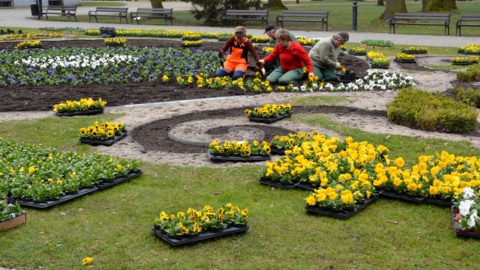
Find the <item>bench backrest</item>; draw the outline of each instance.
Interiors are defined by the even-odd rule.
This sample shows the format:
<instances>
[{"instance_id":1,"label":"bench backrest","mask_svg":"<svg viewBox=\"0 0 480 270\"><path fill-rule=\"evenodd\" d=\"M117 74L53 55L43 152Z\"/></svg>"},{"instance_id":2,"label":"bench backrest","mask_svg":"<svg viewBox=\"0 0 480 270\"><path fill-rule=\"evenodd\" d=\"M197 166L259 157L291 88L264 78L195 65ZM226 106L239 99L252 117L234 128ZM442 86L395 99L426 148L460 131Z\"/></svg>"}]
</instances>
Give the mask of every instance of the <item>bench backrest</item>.
<instances>
[{"instance_id":1,"label":"bench backrest","mask_svg":"<svg viewBox=\"0 0 480 270\"><path fill-rule=\"evenodd\" d=\"M450 14L448 13L395 13L394 18L396 20L400 19L407 20L411 19L414 20L450 20Z\"/></svg>"},{"instance_id":2,"label":"bench backrest","mask_svg":"<svg viewBox=\"0 0 480 270\"><path fill-rule=\"evenodd\" d=\"M128 6L127 8L113 7L96 7L95 13L96 12L122 12L124 13L128 11Z\"/></svg>"},{"instance_id":3,"label":"bench backrest","mask_svg":"<svg viewBox=\"0 0 480 270\"><path fill-rule=\"evenodd\" d=\"M324 17L322 18L328 17L329 13L328 11L283 11L282 14L282 16L296 16L301 17L305 16L310 17Z\"/></svg>"},{"instance_id":4,"label":"bench backrest","mask_svg":"<svg viewBox=\"0 0 480 270\"><path fill-rule=\"evenodd\" d=\"M266 15L268 16L269 11L267 10L226 10L226 15Z\"/></svg>"},{"instance_id":5,"label":"bench backrest","mask_svg":"<svg viewBox=\"0 0 480 270\"><path fill-rule=\"evenodd\" d=\"M460 16L459 20L470 20L474 21L476 20L480 20L480 14L461 14L461 18Z\"/></svg>"},{"instance_id":6,"label":"bench backrest","mask_svg":"<svg viewBox=\"0 0 480 270\"><path fill-rule=\"evenodd\" d=\"M138 8L136 12L139 13L144 13L161 14L171 13L170 14L173 12L173 9L155 8Z\"/></svg>"},{"instance_id":7,"label":"bench backrest","mask_svg":"<svg viewBox=\"0 0 480 270\"><path fill-rule=\"evenodd\" d=\"M77 7L78 6L47 6L47 10L53 10L70 11L76 11Z\"/></svg>"}]
</instances>

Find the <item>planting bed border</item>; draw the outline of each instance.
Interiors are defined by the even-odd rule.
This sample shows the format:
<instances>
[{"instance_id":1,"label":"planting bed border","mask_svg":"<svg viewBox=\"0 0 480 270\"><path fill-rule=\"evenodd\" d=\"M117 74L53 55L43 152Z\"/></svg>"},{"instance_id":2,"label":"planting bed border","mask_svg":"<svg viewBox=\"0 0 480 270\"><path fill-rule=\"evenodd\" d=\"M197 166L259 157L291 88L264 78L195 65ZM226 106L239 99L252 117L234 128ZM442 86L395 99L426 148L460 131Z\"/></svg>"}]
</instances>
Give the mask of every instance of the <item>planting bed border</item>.
<instances>
[{"instance_id":1,"label":"planting bed border","mask_svg":"<svg viewBox=\"0 0 480 270\"><path fill-rule=\"evenodd\" d=\"M292 113L284 113L286 114L281 114L277 116L273 117L264 117L248 116L249 121L254 122L265 123L269 124L283 119L291 117Z\"/></svg>"},{"instance_id":2,"label":"planting bed border","mask_svg":"<svg viewBox=\"0 0 480 270\"><path fill-rule=\"evenodd\" d=\"M13 198L10 198L9 201L17 201L21 206L25 206L35 208L44 209L52 207L77 198L94 192L100 190L122 183L140 176L143 172L140 170L136 171L133 171L124 176L118 177L110 181L105 181L95 185L91 187L85 188L80 189L77 193L69 194L65 195L59 199L55 200L46 200L41 202L29 201Z\"/></svg>"},{"instance_id":3,"label":"planting bed border","mask_svg":"<svg viewBox=\"0 0 480 270\"><path fill-rule=\"evenodd\" d=\"M110 146L114 144L116 142L124 138L128 135L128 132L126 130L125 132L121 132L121 134L111 139L104 140L96 139L85 137L80 137L80 142L94 146L101 145L106 146Z\"/></svg>"},{"instance_id":4,"label":"planting bed border","mask_svg":"<svg viewBox=\"0 0 480 270\"><path fill-rule=\"evenodd\" d=\"M401 50L402 53L409 54L428 54L428 51L422 51L412 50L414 51L410 50Z\"/></svg>"},{"instance_id":5,"label":"planting bed border","mask_svg":"<svg viewBox=\"0 0 480 270\"><path fill-rule=\"evenodd\" d=\"M414 60L403 60L395 58L394 60L395 62L404 63L416 63L416 61Z\"/></svg>"},{"instance_id":6,"label":"planting bed border","mask_svg":"<svg viewBox=\"0 0 480 270\"><path fill-rule=\"evenodd\" d=\"M304 208L306 209L308 213L321 215L333 217L341 219L346 219L354 215L368 206L372 204L377 200L379 196L377 195L373 195L368 199L367 199L361 204L355 206L353 210L334 210L326 208L307 206Z\"/></svg>"},{"instance_id":7,"label":"planting bed border","mask_svg":"<svg viewBox=\"0 0 480 270\"><path fill-rule=\"evenodd\" d=\"M181 246L181 245L197 243L205 240L219 238L235 234L245 233L251 228L247 226L232 226L217 232L207 231L198 233L198 235L193 236L173 237L169 236L162 230L155 229L153 226L151 229L156 236L173 246Z\"/></svg>"},{"instance_id":8,"label":"planting bed border","mask_svg":"<svg viewBox=\"0 0 480 270\"><path fill-rule=\"evenodd\" d=\"M79 111L65 112L59 112L54 115L61 117L64 116L73 116L92 115L101 114L105 111L104 110L103 108L99 109L95 109Z\"/></svg>"},{"instance_id":9,"label":"planting bed border","mask_svg":"<svg viewBox=\"0 0 480 270\"><path fill-rule=\"evenodd\" d=\"M271 156L269 155L252 155L247 157L239 156L238 156L216 155L209 152L207 152L208 156L211 161L218 162L251 162L264 161L271 160Z\"/></svg>"}]
</instances>

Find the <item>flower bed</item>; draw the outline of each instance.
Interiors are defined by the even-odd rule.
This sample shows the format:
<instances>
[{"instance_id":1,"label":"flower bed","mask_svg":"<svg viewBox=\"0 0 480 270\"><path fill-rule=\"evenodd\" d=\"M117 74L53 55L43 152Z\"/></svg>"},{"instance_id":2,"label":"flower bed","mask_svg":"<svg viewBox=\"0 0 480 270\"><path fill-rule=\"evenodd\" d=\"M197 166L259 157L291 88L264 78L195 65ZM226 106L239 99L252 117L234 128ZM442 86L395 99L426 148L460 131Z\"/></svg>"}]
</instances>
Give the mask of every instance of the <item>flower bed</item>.
<instances>
[{"instance_id":1,"label":"flower bed","mask_svg":"<svg viewBox=\"0 0 480 270\"><path fill-rule=\"evenodd\" d=\"M126 126L121 121L118 123L104 122L100 124L96 121L92 126L85 128L80 128L80 142L89 144L94 145L102 145L109 146L127 136Z\"/></svg>"},{"instance_id":2,"label":"flower bed","mask_svg":"<svg viewBox=\"0 0 480 270\"><path fill-rule=\"evenodd\" d=\"M127 40L124 38L105 38L104 41L105 45L115 47L125 47L126 45Z\"/></svg>"},{"instance_id":3,"label":"flower bed","mask_svg":"<svg viewBox=\"0 0 480 270\"><path fill-rule=\"evenodd\" d=\"M227 202L227 204L215 210L212 206L205 205L202 210L198 211L190 207L187 212L178 212L176 215L167 213L163 211L160 213L159 217L155 219L152 229L155 235L172 245L181 245L201 241L208 239L221 237L232 234L246 232L250 228L247 226L248 212L247 208L242 210L237 206Z\"/></svg>"},{"instance_id":4,"label":"flower bed","mask_svg":"<svg viewBox=\"0 0 480 270\"><path fill-rule=\"evenodd\" d=\"M0 179L0 183L10 194L11 201L19 200L20 204L41 202L49 206L48 201L62 201L75 198L75 194L80 193L85 189L89 192L95 189L95 185L103 182L128 176L139 170L138 161L114 158L107 155L92 154L86 155L81 155L74 152L64 152L49 148L42 148L36 145L22 144L0 140L0 152L9 152L8 156L0 157L0 171L6 172L7 177ZM72 196L66 198L67 194Z\"/></svg>"},{"instance_id":5,"label":"flower bed","mask_svg":"<svg viewBox=\"0 0 480 270\"><path fill-rule=\"evenodd\" d=\"M397 53L396 56L395 60L396 62L405 63L416 63L415 58L416 57L412 54L404 53Z\"/></svg>"},{"instance_id":6,"label":"flower bed","mask_svg":"<svg viewBox=\"0 0 480 270\"><path fill-rule=\"evenodd\" d=\"M362 47L352 47L354 48L350 48L348 51L349 54L357 56L365 56L367 53L366 49Z\"/></svg>"},{"instance_id":7,"label":"flower bed","mask_svg":"<svg viewBox=\"0 0 480 270\"><path fill-rule=\"evenodd\" d=\"M35 40L31 41L27 40L28 41L23 41L19 43L15 46L15 49L24 49L41 48L42 46L42 44L40 40Z\"/></svg>"},{"instance_id":8,"label":"flower bed","mask_svg":"<svg viewBox=\"0 0 480 270\"><path fill-rule=\"evenodd\" d=\"M457 201L452 207L452 217L454 232L456 236L480 238L480 201L478 191L474 191L472 188L468 187L463 189L461 193L456 196Z\"/></svg>"},{"instance_id":9,"label":"flower bed","mask_svg":"<svg viewBox=\"0 0 480 270\"><path fill-rule=\"evenodd\" d=\"M480 55L480 44L468 44L468 45L460 47L458 50L459 53L469 54L476 55Z\"/></svg>"},{"instance_id":10,"label":"flower bed","mask_svg":"<svg viewBox=\"0 0 480 270\"><path fill-rule=\"evenodd\" d=\"M219 139L217 139L210 143L208 153L210 160L215 161L258 161L270 160L270 147L268 143L264 141L260 143L255 140L251 143L247 141L242 142L232 141L233 142L225 141L222 144Z\"/></svg>"},{"instance_id":11,"label":"flower bed","mask_svg":"<svg viewBox=\"0 0 480 270\"><path fill-rule=\"evenodd\" d=\"M470 65L479 63L480 59L479 57L475 56L468 56L464 57L453 57L450 59L452 64L455 65Z\"/></svg>"},{"instance_id":12,"label":"flower bed","mask_svg":"<svg viewBox=\"0 0 480 270\"><path fill-rule=\"evenodd\" d=\"M181 46L184 47L198 47L202 46L202 40L197 40L193 41L187 40L183 40Z\"/></svg>"},{"instance_id":13,"label":"flower bed","mask_svg":"<svg viewBox=\"0 0 480 270\"><path fill-rule=\"evenodd\" d=\"M427 54L428 52L428 48L426 47L420 47L410 46L410 47L402 49L401 50L402 53L409 54Z\"/></svg>"},{"instance_id":14,"label":"flower bed","mask_svg":"<svg viewBox=\"0 0 480 270\"><path fill-rule=\"evenodd\" d=\"M390 60L388 57L386 57L383 53L371 51L367 53L367 58L370 62L372 68L389 68Z\"/></svg>"},{"instance_id":15,"label":"flower bed","mask_svg":"<svg viewBox=\"0 0 480 270\"><path fill-rule=\"evenodd\" d=\"M26 213L23 211L18 203L14 204L8 204L4 201L0 201L0 231L12 228L22 224L26 223Z\"/></svg>"},{"instance_id":16,"label":"flower bed","mask_svg":"<svg viewBox=\"0 0 480 270\"><path fill-rule=\"evenodd\" d=\"M72 101L68 100L64 103L54 104L53 109L57 116L68 116L87 115L91 115L96 114L103 113L104 107L107 103L101 99L95 100L91 98L83 98L78 101Z\"/></svg>"},{"instance_id":17,"label":"flower bed","mask_svg":"<svg viewBox=\"0 0 480 270\"><path fill-rule=\"evenodd\" d=\"M273 104L266 104L262 107L255 107L253 110L247 109L243 112L248 116L249 121L255 122L270 123L275 122L282 119L287 118L291 116L292 112L291 104L279 104L281 105Z\"/></svg>"}]
</instances>

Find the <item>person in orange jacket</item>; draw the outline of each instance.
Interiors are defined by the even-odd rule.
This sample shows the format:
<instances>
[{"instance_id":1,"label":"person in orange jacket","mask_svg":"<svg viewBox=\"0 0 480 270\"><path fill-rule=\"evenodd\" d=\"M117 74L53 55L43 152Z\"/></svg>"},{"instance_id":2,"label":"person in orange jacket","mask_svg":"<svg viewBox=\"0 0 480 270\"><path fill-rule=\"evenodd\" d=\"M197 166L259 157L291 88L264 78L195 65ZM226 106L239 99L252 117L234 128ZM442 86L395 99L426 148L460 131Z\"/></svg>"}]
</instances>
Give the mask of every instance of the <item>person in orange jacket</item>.
<instances>
[{"instance_id":1,"label":"person in orange jacket","mask_svg":"<svg viewBox=\"0 0 480 270\"><path fill-rule=\"evenodd\" d=\"M225 53L230 49L230 53L227 57L226 60L221 68L217 69L215 76L219 77L230 76L234 79L243 78L245 74L248 67L248 52L250 52L253 57L256 61L261 60L257 53L254 47L252 42L246 37L246 29L242 26L237 26L235 29L235 35L229 38L226 42L224 46L220 49L219 56L222 58Z\"/></svg>"}]
</instances>

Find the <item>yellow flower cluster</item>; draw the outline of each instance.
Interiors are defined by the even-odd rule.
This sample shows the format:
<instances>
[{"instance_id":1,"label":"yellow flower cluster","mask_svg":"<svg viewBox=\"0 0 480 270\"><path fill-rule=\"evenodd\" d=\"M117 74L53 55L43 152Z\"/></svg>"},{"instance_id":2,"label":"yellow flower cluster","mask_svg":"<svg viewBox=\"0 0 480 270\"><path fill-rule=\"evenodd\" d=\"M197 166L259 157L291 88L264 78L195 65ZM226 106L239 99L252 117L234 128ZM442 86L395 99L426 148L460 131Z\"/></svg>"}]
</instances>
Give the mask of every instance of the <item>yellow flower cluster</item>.
<instances>
[{"instance_id":1,"label":"yellow flower cluster","mask_svg":"<svg viewBox=\"0 0 480 270\"><path fill-rule=\"evenodd\" d=\"M373 65L388 66L391 60L382 53L380 52L370 51L367 53L367 57Z\"/></svg>"},{"instance_id":2,"label":"yellow flower cluster","mask_svg":"<svg viewBox=\"0 0 480 270\"><path fill-rule=\"evenodd\" d=\"M228 203L222 207L221 207L216 210L210 205L205 205L202 210L197 210L190 208L186 212L179 212L175 215L173 214L169 214L164 211L160 213L159 217L155 219L154 226L166 232L167 234L176 236L193 235L197 234L208 229L223 229L230 225L246 225L248 217L248 209L240 209L238 206L231 203Z\"/></svg>"},{"instance_id":3,"label":"yellow flower cluster","mask_svg":"<svg viewBox=\"0 0 480 270\"><path fill-rule=\"evenodd\" d=\"M197 41L202 39L202 37L199 33L195 32L188 32L183 35L182 40L184 40Z\"/></svg>"},{"instance_id":4,"label":"yellow flower cluster","mask_svg":"<svg viewBox=\"0 0 480 270\"><path fill-rule=\"evenodd\" d=\"M403 53L397 53L396 55L396 59L401 60L415 60L415 56L411 54Z\"/></svg>"},{"instance_id":5,"label":"yellow flower cluster","mask_svg":"<svg viewBox=\"0 0 480 270\"><path fill-rule=\"evenodd\" d=\"M31 40L46 39L62 37L63 35L64 34L57 32L53 32L55 33L50 33L46 34L42 33L35 33L15 34L11 34L9 37L1 39L0 40Z\"/></svg>"},{"instance_id":6,"label":"yellow flower cluster","mask_svg":"<svg viewBox=\"0 0 480 270\"><path fill-rule=\"evenodd\" d=\"M181 84L179 85L184 85L193 84L194 80L192 76L186 76L186 78L180 76L176 78L177 83Z\"/></svg>"},{"instance_id":7,"label":"yellow flower cluster","mask_svg":"<svg viewBox=\"0 0 480 270\"><path fill-rule=\"evenodd\" d=\"M479 44L471 43L473 44L469 44L466 46L461 46L458 51L462 53L475 54L480 54L480 44Z\"/></svg>"},{"instance_id":8,"label":"yellow flower cluster","mask_svg":"<svg viewBox=\"0 0 480 270\"><path fill-rule=\"evenodd\" d=\"M268 43L270 40L270 38L265 36L253 36L249 39L254 43Z\"/></svg>"},{"instance_id":9,"label":"yellow flower cluster","mask_svg":"<svg viewBox=\"0 0 480 270\"><path fill-rule=\"evenodd\" d=\"M480 59L479 57L475 56L468 56L464 57L453 57L450 59L452 63L479 63Z\"/></svg>"},{"instance_id":10,"label":"yellow flower cluster","mask_svg":"<svg viewBox=\"0 0 480 270\"><path fill-rule=\"evenodd\" d=\"M53 107L55 113L64 112L83 111L102 108L108 103L99 98L98 100L94 100L91 98L83 98L78 101L72 101L68 100L64 103L55 104Z\"/></svg>"},{"instance_id":11,"label":"yellow flower cluster","mask_svg":"<svg viewBox=\"0 0 480 270\"><path fill-rule=\"evenodd\" d=\"M115 46L126 46L126 44L127 40L124 38L105 38L104 41L106 45Z\"/></svg>"},{"instance_id":12,"label":"yellow flower cluster","mask_svg":"<svg viewBox=\"0 0 480 270\"><path fill-rule=\"evenodd\" d=\"M301 45L305 45L310 46L314 45L319 41L315 39L307 39L304 37L300 37L296 39L298 40L298 41Z\"/></svg>"},{"instance_id":13,"label":"yellow flower cluster","mask_svg":"<svg viewBox=\"0 0 480 270\"><path fill-rule=\"evenodd\" d=\"M427 52L428 50L428 48L426 47L421 47L411 46L409 47L401 50L404 51L410 51L423 52Z\"/></svg>"},{"instance_id":14,"label":"yellow flower cluster","mask_svg":"<svg viewBox=\"0 0 480 270\"><path fill-rule=\"evenodd\" d=\"M267 117L274 117L285 114L291 113L291 104L266 104L262 107L255 107L253 110L247 109L243 112L248 116L257 117L269 118Z\"/></svg>"},{"instance_id":15,"label":"yellow flower cluster","mask_svg":"<svg viewBox=\"0 0 480 270\"><path fill-rule=\"evenodd\" d=\"M30 48L39 48L43 45L42 44L40 40L35 40L31 41L23 41L19 43L15 46L15 49Z\"/></svg>"},{"instance_id":16,"label":"yellow flower cluster","mask_svg":"<svg viewBox=\"0 0 480 270\"><path fill-rule=\"evenodd\" d=\"M202 40L183 40L181 46L186 47L197 47L202 46Z\"/></svg>"},{"instance_id":17,"label":"yellow flower cluster","mask_svg":"<svg viewBox=\"0 0 480 270\"><path fill-rule=\"evenodd\" d=\"M259 73L260 72L257 72L257 76L255 79L247 81L247 86L251 89L256 93L262 93L260 92L265 91L268 93L272 92L273 90L274 89L270 86L270 82L269 81L260 79L259 77L261 77Z\"/></svg>"},{"instance_id":18,"label":"yellow flower cluster","mask_svg":"<svg viewBox=\"0 0 480 270\"><path fill-rule=\"evenodd\" d=\"M197 87L200 88L208 87L214 89L231 87L232 83L232 82L231 78L227 76L223 77L216 77L212 78L207 74L198 74L194 77L197 81Z\"/></svg>"},{"instance_id":19,"label":"yellow flower cluster","mask_svg":"<svg viewBox=\"0 0 480 270\"><path fill-rule=\"evenodd\" d=\"M267 53L271 53L274 49L274 47L273 47L266 46L262 48L262 52Z\"/></svg>"},{"instance_id":20,"label":"yellow flower cluster","mask_svg":"<svg viewBox=\"0 0 480 270\"><path fill-rule=\"evenodd\" d=\"M361 47L352 47L354 48L350 48L349 51L351 51L353 53L366 53L366 52L365 48Z\"/></svg>"},{"instance_id":21,"label":"yellow flower cluster","mask_svg":"<svg viewBox=\"0 0 480 270\"><path fill-rule=\"evenodd\" d=\"M111 139L117 136L126 131L126 127L121 120L118 124L106 121L100 124L96 120L93 125L89 127L80 129L80 133L81 137L99 139L104 140Z\"/></svg>"},{"instance_id":22,"label":"yellow flower cluster","mask_svg":"<svg viewBox=\"0 0 480 270\"><path fill-rule=\"evenodd\" d=\"M299 132L294 134L290 133L289 135L281 136L276 135L270 143L271 148L281 149L285 150L289 150L293 148L293 146L300 146L303 142L308 141L314 141L314 137L319 136L320 136L320 138L316 138L316 140L323 140L327 139L325 134L320 134L316 131L311 132L313 133L308 133L300 131Z\"/></svg>"},{"instance_id":23,"label":"yellow flower cluster","mask_svg":"<svg viewBox=\"0 0 480 270\"><path fill-rule=\"evenodd\" d=\"M234 140L231 142L225 140L222 144L219 139L217 139L209 144L209 152L216 155L235 156L240 156L247 157L253 155L270 155L271 149L269 143L265 141L259 142L255 140L251 143L247 142L249 141L238 142Z\"/></svg>"}]
</instances>

